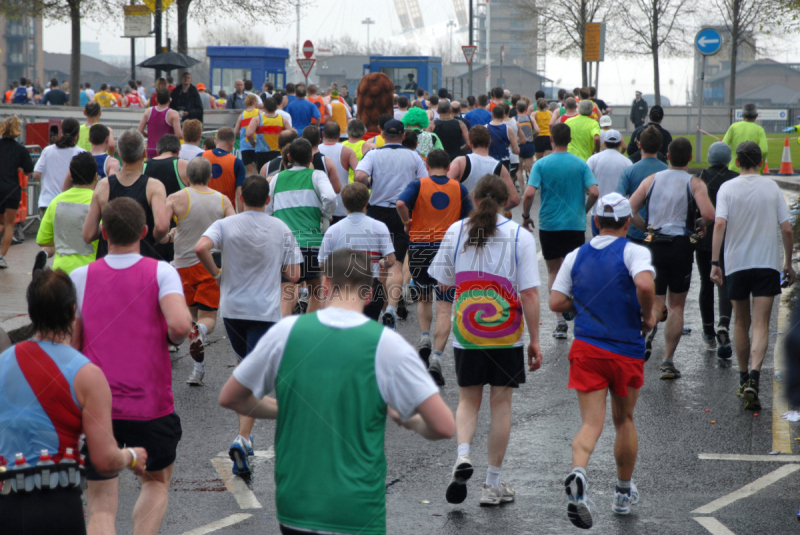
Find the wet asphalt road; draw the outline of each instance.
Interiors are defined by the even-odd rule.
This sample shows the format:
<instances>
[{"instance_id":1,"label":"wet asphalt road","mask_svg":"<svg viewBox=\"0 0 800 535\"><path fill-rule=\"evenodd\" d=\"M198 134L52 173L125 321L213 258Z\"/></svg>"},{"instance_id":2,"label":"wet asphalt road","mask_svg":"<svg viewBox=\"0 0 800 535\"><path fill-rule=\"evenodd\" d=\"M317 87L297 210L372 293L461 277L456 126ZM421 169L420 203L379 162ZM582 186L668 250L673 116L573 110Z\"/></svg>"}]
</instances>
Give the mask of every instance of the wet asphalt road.
<instances>
[{"instance_id":1,"label":"wet asphalt road","mask_svg":"<svg viewBox=\"0 0 800 535\"><path fill-rule=\"evenodd\" d=\"M634 478L643 497L628 518L610 513L616 475L613 454L613 426L609 417L589 466L589 495L594 501L595 534L709 534L694 517L711 517L731 530L714 533L797 533L800 527L795 515L800 504L800 476L797 472L708 515L691 512L786 465L780 462L698 460L698 453L765 455L772 449L773 353L776 336L771 336L761 382L763 408L757 417L745 411L735 393L738 376L736 366L725 366L702 343L697 297L699 282L695 271L686 310L686 324L695 331L681 340L675 362L684 377L671 383L659 380L658 368L663 351L663 335L659 333L653 358L646 364L646 377L635 415L641 444ZM501 477L516 488L516 502L495 508L481 508L477 503L486 468L486 443L489 424L488 388L471 454L476 469L465 503L455 506L447 503L443 495L456 454L456 440L429 442L389 422L386 433L388 534L540 534L581 532L567 520L563 480L571 469L571 440L581 424L575 393L567 389L569 341L555 341L551 336L556 316L546 311L547 291L541 293L542 311L541 343L545 361L541 370L527 375L527 382L515 393L512 411L512 431ZM207 533L279 533L274 503L273 461L270 452L255 459L249 488L260 507L243 509L224 483L211 460L227 450L238 429L236 415L218 406L218 393L230 375L235 358L220 322L207 347L205 386L193 389L184 383L193 367L186 343L173 358L175 407L182 420L183 434L169 497L169 508L162 534ZM129 472L122 475L117 529L120 534L132 534L131 515L139 484ZM447 385L441 390L445 400L454 411L458 401L451 347L449 343L443 361ZM273 443L274 422L258 422L255 429L257 451L268 451ZM408 320L399 322L398 330L414 345L419 335L413 306ZM252 515L236 524L213 531L197 529L237 514ZM538 271L546 289L546 269L542 260ZM777 331L777 303L770 332ZM222 459L225 474L230 463Z\"/></svg>"}]
</instances>

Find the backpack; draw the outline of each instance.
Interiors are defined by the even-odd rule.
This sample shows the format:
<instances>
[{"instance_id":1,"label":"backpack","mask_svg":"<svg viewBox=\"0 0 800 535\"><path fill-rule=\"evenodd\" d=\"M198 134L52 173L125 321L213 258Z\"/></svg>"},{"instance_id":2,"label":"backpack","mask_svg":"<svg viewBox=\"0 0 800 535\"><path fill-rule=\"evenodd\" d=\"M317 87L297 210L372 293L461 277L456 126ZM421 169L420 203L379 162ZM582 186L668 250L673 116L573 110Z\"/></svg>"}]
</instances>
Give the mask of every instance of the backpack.
<instances>
[{"instance_id":1,"label":"backpack","mask_svg":"<svg viewBox=\"0 0 800 535\"><path fill-rule=\"evenodd\" d=\"M519 143L522 144L528 143L533 141L535 132L532 121L529 115L525 114L519 114L516 118L518 124L520 137Z\"/></svg>"},{"instance_id":2,"label":"backpack","mask_svg":"<svg viewBox=\"0 0 800 535\"><path fill-rule=\"evenodd\" d=\"M29 102L28 95L26 87L17 87L14 93L13 103L18 104L26 104Z\"/></svg>"}]
</instances>

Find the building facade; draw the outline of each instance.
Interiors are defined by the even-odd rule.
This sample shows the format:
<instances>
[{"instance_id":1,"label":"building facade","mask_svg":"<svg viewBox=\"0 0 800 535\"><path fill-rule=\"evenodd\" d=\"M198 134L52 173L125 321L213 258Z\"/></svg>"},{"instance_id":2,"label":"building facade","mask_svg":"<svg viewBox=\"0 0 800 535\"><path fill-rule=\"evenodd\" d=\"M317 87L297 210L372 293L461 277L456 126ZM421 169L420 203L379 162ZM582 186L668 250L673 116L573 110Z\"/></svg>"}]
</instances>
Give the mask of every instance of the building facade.
<instances>
[{"instance_id":1,"label":"building facade","mask_svg":"<svg viewBox=\"0 0 800 535\"><path fill-rule=\"evenodd\" d=\"M502 60L503 66L518 66L528 71L535 72L540 70L537 63L538 57L538 27L537 20L521 16L514 4L514 0L492 0L488 19L490 23L490 32L489 39L492 70L499 69ZM481 63L486 64L486 4L478 3L475 25L476 29L476 42L475 63Z\"/></svg>"},{"instance_id":2,"label":"building facade","mask_svg":"<svg viewBox=\"0 0 800 535\"><path fill-rule=\"evenodd\" d=\"M0 86L4 92L14 80L19 81L21 77L30 78L45 85L44 72L43 39L42 35L43 27L42 18L24 17L12 19L0 15L0 63L2 67L0 71Z\"/></svg>"}]
</instances>

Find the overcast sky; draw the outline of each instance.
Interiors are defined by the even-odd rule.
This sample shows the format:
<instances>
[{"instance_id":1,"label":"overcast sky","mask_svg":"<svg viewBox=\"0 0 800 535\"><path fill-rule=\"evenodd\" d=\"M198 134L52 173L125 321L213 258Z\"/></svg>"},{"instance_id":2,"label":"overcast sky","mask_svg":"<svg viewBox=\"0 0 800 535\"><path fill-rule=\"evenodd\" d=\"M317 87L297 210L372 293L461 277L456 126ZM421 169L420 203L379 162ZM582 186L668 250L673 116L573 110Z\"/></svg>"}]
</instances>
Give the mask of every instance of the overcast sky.
<instances>
[{"instance_id":1,"label":"overcast sky","mask_svg":"<svg viewBox=\"0 0 800 535\"><path fill-rule=\"evenodd\" d=\"M336 0L325 2L311 0L310 5L302 9L300 40L339 36L346 34L363 43L367 40L366 26L359 23L368 16L376 22L370 27L370 36L403 40L392 0ZM654 85L652 64L648 57L626 58L612 58L608 58L600 67L599 95L610 103L629 104L636 89L652 94ZM130 55L130 39L118 37L123 33L123 18L121 13L117 20L99 22L84 20L82 31L82 40L99 42L101 54ZM685 103L687 88L694 83L691 58L668 58L661 61L661 92L670 98L674 105ZM456 16L451 0L419 0L420 9L430 34L436 36L447 35L444 25ZM254 24L251 31L262 36L267 46L290 46L296 38L296 30L294 9L283 16L284 24ZM578 58L567 59L548 56L546 76L561 86L570 87L580 85L580 67ZM52 52L63 52L70 41L70 25L66 23L54 23L45 21L44 50ZM773 58L779 61L800 62L800 50L793 43L795 39L782 39L768 45ZM202 36L203 28L190 18L189 27L189 45L193 46L206 44ZM154 39L137 39L137 63L154 52ZM169 35L175 43L177 37L176 10L174 4L167 12L169 19ZM458 54L460 45L466 44L466 35L456 35L453 41L454 54ZM533 93L536 88L509 88L522 94Z\"/></svg>"}]
</instances>

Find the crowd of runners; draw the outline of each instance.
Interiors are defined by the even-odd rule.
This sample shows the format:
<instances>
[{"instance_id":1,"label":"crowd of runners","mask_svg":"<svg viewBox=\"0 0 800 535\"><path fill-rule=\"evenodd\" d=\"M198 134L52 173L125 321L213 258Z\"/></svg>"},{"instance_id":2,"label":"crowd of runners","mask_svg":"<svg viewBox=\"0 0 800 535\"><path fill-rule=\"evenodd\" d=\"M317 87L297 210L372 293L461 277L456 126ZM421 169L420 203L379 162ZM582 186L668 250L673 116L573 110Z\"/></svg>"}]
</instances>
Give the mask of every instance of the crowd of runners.
<instances>
[{"instance_id":1,"label":"crowd of runners","mask_svg":"<svg viewBox=\"0 0 800 535\"><path fill-rule=\"evenodd\" d=\"M84 120L64 119L59 137L34 164L17 140L21 122L14 115L0 123L0 202L4 223L0 267L5 267L21 192L12 183L20 170L41 184L37 256L27 297L35 335L0 355L0 517L10 533L37 533L86 533L80 493L86 488L89 534L114 534L120 471L130 467L143 483L132 515L135 533L157 534L163 521L182 423L174 409L170 353L186 340L194 365L186 384L203 388L206 340L220 321L239 363L220 393L220 405L238 413L239 426L229 450L234 476L250 476L256 419L275 419L275 500L282 533L386 533L384 432L387 418L431 440L456 438L451 478L443 492L448 503L463 503L475 470L470 452L487 383L491 421L485 479L479 487L479 504L490 506L515 500L515 489L500 476L511 429L512 393L543 365L539 314L555 314L555 340L566 340L573 323L568 387L576 390L583 424L572 443L573 463L565 482L569 520L581 529L593 526L586 471L611 399L618 476L611 509L628 515L641 496L632 479L639 445L633 415L660 322L665 342L660 379L680 379L678 347L695 256L701 278L700 299L704 343L722 359L738 358L744 409L759 410L759 372L766 352L773 299L795 279L788 209L778 186L759 174L764 153L756 142L714 143L708 151L709 168L691 175L692 144L662 128L663 108L645 107L650 123L630 112L636 128L628 144L611 125L610 110L592 87L560 92L553 102L540 90L530 98L495 87L490 94L456 101L446 90L394 96L394 110L379 117L377 131L369 131L345 89L288 84L284 93L267 83L259 95L241 79L230 94L210 95L186 73L176 88L159 79L149 100L133 82L124 94L144 109L138 127L115 133L101 121L102 109L122 99L102 85L84 107ZM202 110L221 106L238 111L235 124L204 135ZM415 307L420 339L415 347L395 330ZM459 400L455 415L438 393L449 380L458 384ZM549 298L541 305L537 247L546 263ZM446 378L441 361L451 339L457 375ZM745 108L745 119L755 127L755 108ZM511 209L521 204L521 222L511 219ZM539 195L537 233L531 208ZM714 284L718 291L718 319L715 323Z\"/></svg>"}]
</instances>

